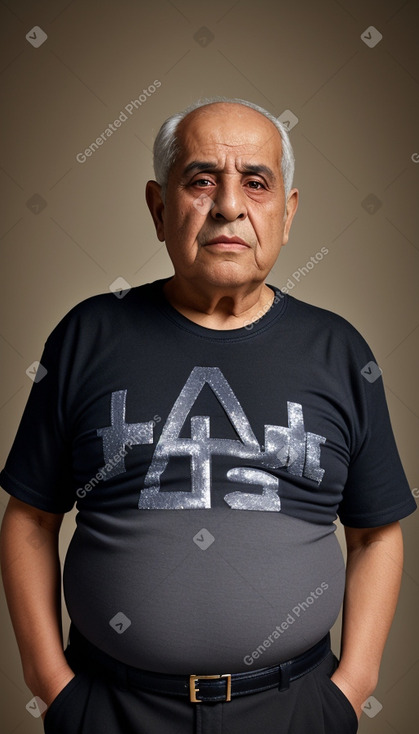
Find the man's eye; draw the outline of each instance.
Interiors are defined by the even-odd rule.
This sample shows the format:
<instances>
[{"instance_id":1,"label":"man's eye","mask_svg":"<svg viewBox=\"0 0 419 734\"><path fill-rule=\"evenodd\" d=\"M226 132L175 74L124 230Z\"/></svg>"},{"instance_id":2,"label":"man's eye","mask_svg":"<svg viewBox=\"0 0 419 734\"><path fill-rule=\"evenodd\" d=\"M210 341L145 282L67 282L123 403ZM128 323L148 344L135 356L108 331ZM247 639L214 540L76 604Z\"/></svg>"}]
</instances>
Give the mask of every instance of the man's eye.
<instances>
[{"instance_id":1,"label":"man's eye","mask_svg":"<svg viewBox=\"0 0 419 734\"><path fill-rule=\"evenodd\" d=\"M248 186L253 189L256 190L258 190L265 187L263 185L260 181L252 180L248 182Z\"/></svg>"},{"instance_id":2,"label":"man's eye","mask_svg":"<svg viewBox=\"0 0 419 734\"><path fill-rule=\"evenodd\" d=\"M212 181L209 180L204 178L199 178L201 179L195 179L197 180L193 181L193 185L207 186L212 184Z\"/></svg>"}]
</instances>

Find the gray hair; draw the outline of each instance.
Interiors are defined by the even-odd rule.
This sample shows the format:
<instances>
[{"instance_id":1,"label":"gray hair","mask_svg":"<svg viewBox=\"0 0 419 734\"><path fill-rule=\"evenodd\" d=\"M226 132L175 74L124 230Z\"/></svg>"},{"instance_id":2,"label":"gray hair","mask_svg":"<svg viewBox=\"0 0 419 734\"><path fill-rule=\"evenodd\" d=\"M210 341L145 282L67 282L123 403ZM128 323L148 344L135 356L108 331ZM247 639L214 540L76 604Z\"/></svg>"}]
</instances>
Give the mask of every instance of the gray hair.
<instances>
[{"instance_id":1,"label":"gray hair","mask_svg":"<svg viewBox=\"0 0 419 734\"><path fill-rule=\"evenodd\" d=\"M176 134L179 123L192 111L204 106L217 103L233 103L249 107L263 115L275 125L281 137L282 145L282 153L281 168L286 199L291 189L294 173L295 161L293 151L288 134L283 124L270 113L260 106L245 100L234 98L215 97L201 99L195 102L182 111L171 116L163 123L156 137L153 148L153 163L156 180L162 187L162 194L164 198L170 171L180 150Z\"/></svg>"}]
</instances>

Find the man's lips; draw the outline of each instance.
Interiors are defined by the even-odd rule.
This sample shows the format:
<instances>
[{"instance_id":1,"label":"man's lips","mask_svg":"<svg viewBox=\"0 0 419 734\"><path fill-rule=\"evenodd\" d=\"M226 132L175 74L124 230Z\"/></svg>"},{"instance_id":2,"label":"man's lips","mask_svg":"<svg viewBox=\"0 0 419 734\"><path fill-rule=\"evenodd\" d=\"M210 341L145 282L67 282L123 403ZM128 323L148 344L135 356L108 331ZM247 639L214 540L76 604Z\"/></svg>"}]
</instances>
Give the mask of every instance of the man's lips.
<instances>
[{"instance_id":1,"label":"man's lips","mask_svg":"<svg viewBox=\"0 0 419 734\"><path fill-rule=\"evenodd\" d=\"M235 236L231 237L223 236L218 236L209 241L205 243L205 246L213 246L223 250L234 249L242 249L251 247L244 240L239 237Z\"/></svg>"}]
</instances>

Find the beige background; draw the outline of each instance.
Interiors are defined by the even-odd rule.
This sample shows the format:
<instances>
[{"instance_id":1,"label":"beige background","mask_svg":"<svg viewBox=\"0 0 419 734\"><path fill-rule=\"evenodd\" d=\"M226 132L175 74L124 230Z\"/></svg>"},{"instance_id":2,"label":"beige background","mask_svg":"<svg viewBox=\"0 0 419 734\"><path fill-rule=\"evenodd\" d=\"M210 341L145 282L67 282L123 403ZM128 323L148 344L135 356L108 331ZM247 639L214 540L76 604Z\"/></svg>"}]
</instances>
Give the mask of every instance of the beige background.
<instances>
[{"instance_id":1,"label":"beige background","mask_svg":"<svg viewBox=\"0 0 419 734\"><path fill-rule=\"evenodd\" d=\"M5 460L32 383L24 371L40 357L45 337L73 304L90 295L105 291L118 276L135 285L169 275L172 269L163 245L157 241L144 199L144 183L152 177L151 150L153 139L163 119L200 96L220 94L251 99L278 116L290 109L299 120L290 133L297 159L296 184L301 189L301 204L291 237L269 279L280 287L291 281L293 295L342 314L360 330L372 346L383 373L394 430L412 490L419 486L417 441L419 417L418 368L418 249L417 222L419 162L419 59L417 37L419 10L417 0L297 0L292 2L241 0L201 2L190 0L51 1L8 0L0 3L1 163L0 285L1 301L0 464ZM384 658L380 683L374 695L384 708L372 719L363 714L360 733L405 734L417 733L417 684L419 671L417 529L419 514L405 520L406 560L400 604ZM1 729L4 734L29 734L42 731L41 724L24 709L31 696L25 685L5 601L1 597L0 682ZM154 79L162 84L83 165L75 160ZM297 282L298 272L324 246L330 251L325 258ZM37 49L24 36L37 25L49 36ZM63 555L73 529L73 514L66 517L62 542ZM365 33L373 25L383 37L372 49L360 38L377 38L376 31ZM3 512L8 495L0 494L0 507ZM337 651L338 625L333 635Z\"/></svg>"}]
</instances>

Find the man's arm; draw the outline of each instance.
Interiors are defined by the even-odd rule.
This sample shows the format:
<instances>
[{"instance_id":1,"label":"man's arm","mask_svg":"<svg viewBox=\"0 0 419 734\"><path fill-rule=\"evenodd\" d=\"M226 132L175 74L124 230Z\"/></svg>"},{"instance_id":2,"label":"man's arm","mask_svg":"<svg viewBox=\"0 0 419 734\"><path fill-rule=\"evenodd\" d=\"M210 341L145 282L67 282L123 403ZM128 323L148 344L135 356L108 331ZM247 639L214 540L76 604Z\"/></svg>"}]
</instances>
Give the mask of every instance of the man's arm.
<instances>
[{"instance_id":1,"label":"man's arm","mask_svg":"<svg viewBox=\"0 0 419 734\"><path fill-rule=\"evenodd\" d=\"M396 522L389 525L365 529L345 528L348 555L347 560L346 586L343 610L342 642L340 664L331 679L344 693L351 702L358 715L361 715L361 705L371 694L377 685L380 664L385 644L394 614L400 588L403 560L403 544L400 524Z\"/></svg>"},{"instance_id":2,"label":"man's arm","mask_svg":"<svg viewBox=\"0 0 419 734\"><path fill-rule=\"evenodd\" d=\"M61 573L58 549L58 535L63 516L38 510L12 497L9 501L3 520L0 541L0 550L3 581L11 617L21 656L25 681L31 691L49 705L59 692L74 675L63 653L61 618Z\"/></svg>"}]
</instances>

